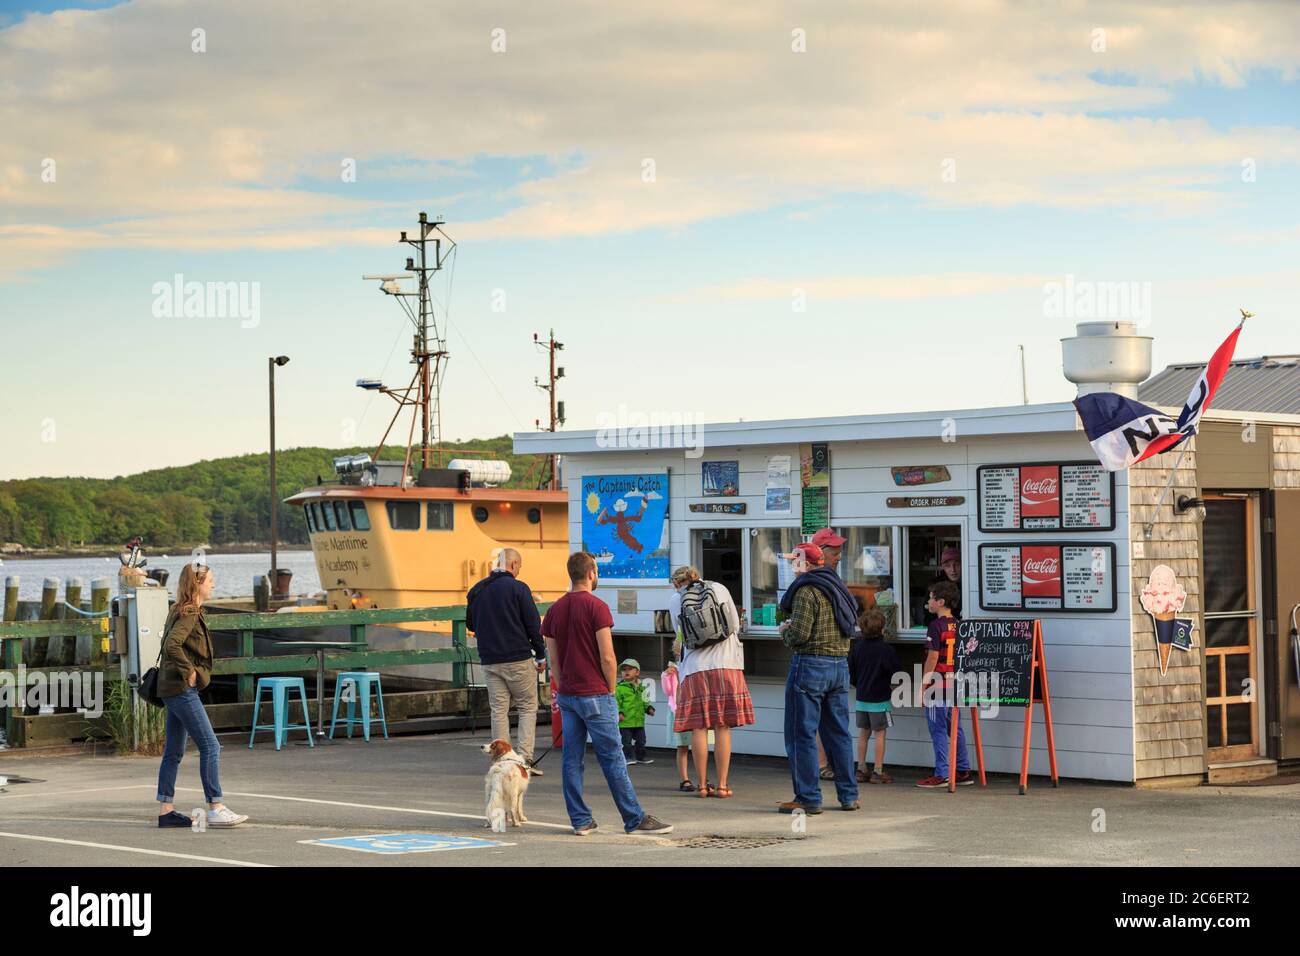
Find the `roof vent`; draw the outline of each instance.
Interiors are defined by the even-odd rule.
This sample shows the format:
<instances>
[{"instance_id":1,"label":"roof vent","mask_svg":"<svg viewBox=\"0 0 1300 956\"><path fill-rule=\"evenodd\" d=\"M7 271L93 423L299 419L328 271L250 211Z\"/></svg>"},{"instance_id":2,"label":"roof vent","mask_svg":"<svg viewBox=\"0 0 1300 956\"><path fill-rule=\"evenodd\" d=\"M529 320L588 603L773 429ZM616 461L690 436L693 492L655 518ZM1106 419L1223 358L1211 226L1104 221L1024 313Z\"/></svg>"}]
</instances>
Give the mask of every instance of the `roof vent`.
<instances>
[{"instance_id":1,"label":"roof vent","mask_svg":"<svg viewBox=\"0 0 1300 956\"><path fill-rule=\"evenodd\" d=\"M1090 321L1077 323L1075 337L1062 339L1063 370L1066 378L1078 386L1078 395L1107 391L1137 399L1137 385L1150 376L1152 337L1136 335L1136 321Z\"/></svg>"}]
</instances>

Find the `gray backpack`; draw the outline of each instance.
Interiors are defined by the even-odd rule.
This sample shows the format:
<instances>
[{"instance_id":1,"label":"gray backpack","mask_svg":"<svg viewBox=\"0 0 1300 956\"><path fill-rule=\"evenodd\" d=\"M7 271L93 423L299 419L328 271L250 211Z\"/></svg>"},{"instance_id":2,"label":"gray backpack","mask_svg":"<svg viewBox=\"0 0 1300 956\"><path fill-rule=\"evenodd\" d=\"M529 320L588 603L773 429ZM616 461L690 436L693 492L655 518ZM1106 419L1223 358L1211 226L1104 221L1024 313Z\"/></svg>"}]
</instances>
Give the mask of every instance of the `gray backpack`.
<instances>
[{"instance_id":1,"label":"gray backpack","mask_svg":"<svg viewBox=\"0 0 1300 956\"><path fill-rule=\"evenodd\" d=\"M685 647L691 651L714 645L728 638L728 623L726 614L709 584L702 581L695 581L682 593L680 619Z\"/></svg>"}]
</instances>

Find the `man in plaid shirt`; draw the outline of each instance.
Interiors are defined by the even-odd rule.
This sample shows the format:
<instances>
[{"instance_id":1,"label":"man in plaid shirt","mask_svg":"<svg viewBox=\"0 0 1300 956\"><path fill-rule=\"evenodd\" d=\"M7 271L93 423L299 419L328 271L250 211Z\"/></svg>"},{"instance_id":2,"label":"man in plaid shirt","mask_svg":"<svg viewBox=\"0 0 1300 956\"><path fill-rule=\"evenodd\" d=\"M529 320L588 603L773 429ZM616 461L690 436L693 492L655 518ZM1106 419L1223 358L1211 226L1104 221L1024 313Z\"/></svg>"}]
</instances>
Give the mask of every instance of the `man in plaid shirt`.
<instances>
[{"instance_id":1,"label":"man in plaid shirt","mask_svg":"<svg viewBox=\"0 0 1300 956\"><path fill-rule=\"evenodd\" d=\"M824 567L821 547L803 543L795 548L807 559L810 569L792 584L793 598L788 597L791 616L782 626L782 641L794 650L785 693L785 742L794 788L794 799L779 805L780 812L822 813L817 746L818 733L835 772L835 784L841 810L858 810L858 787L853 774L853 741L849 721L847 657L853 630L854 600L834 570Z\"/></svg>"}]
</instances>

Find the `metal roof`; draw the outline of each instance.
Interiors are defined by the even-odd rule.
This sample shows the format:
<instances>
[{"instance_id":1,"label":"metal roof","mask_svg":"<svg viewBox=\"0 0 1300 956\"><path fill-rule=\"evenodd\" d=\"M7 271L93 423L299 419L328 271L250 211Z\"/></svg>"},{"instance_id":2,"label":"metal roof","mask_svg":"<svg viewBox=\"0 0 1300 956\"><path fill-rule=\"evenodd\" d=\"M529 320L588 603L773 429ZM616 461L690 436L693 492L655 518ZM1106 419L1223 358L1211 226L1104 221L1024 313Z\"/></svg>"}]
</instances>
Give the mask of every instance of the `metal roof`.
<instances>
[{"instance_id":1,"label":"metal roof","mask_svg":"<svg viewBox=\"0 0 1300 956\"><path fill-rule=\"evenodd\" d=\"M1211 414L1217 410L1269 413L1300 414L1300 356L1286 355L1233 360L1212 402ZM1205 368L1204 362L1170 365L1139 386L1138 400L1151 405L1182 407L1192 386Z\"/></svg>"},{"instance_id":2,"label":"metal roof","mask_svg":"<svg viewBox=\"0 0 1300 956\"><path fill-rule=\"evenodd\" d=\"M1073 405L1067 402L1000 407L746 422L703 423L686 416L673 422L669 417L644 416L647 421L609 421L607 426L593 430L514 433L515 454L575 453L645 451L702 447L711 449L812 442L931 439L941 436L949 424L964 438L1082 431ZM639 430L647 442L635 447L609 440L618 432ZM703 439L699 447L694 440Z\"/></svg>"}]
</instances>

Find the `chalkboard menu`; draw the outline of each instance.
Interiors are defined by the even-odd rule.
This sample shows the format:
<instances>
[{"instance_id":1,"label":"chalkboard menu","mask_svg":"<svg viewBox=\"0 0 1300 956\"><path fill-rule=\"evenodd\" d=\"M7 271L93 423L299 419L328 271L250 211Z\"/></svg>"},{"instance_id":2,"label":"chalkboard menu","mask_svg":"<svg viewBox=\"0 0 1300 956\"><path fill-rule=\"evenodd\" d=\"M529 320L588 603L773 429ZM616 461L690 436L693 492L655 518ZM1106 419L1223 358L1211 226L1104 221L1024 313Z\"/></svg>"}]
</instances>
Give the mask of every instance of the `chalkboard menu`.
<instances>
[{"instance_id":1,"label":"chalkboard menu","mask_svg":"<svg viewBox=\"0 0 1300 956\"><path fill-rule=\"evenodd\" d=\"M1115 526L1115 481L1113 473L1107 471L1096 461L981 466L977 468L978 524L982 532L1006 532L1080 530L1113 530Z\"/></svg>"},{"instance_id":2,"label":"chalkboard menu","mask_svg":"<svg viewBox=\"0 0 1300 956\"><path fill-rule=\"evenodd\" d=\"M1115 546L1109 542L983 544L979 545L980 607L985 610L1050 610L1076 612L1113 612L1116 607Z\"/></svg>"},{"instance_id":3,"label":"chalkboard menu","mask_svg":"<svg viewBox=\"0 0 1300 956\"><path fill-rule=\"evenodd\" d=\"M958 706L983 706L995 703L1008 706L1025 706L1029 704L1030 680L1036 620L1028 619L966 619L958 622L955 668L960 678L957 683L961 697Z\"/></svg>"}]
</instances>

